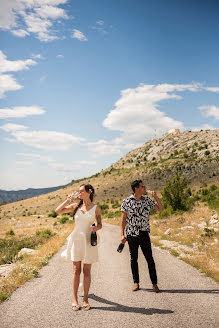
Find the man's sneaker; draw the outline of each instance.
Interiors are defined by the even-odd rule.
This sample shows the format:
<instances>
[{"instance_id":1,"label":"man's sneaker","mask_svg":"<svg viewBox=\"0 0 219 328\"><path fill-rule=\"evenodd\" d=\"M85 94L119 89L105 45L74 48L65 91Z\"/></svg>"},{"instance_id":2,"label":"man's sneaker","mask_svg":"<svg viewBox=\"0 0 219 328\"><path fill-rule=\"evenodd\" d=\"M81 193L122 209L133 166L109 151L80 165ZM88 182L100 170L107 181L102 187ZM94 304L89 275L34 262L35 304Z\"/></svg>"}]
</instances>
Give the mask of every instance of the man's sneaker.
<instances>
[{"instance_id":1,"label":"man's sneaker","mask_svg":"<svg viewBox=\"0 0 219 328\"><path fill-rule=\"evenodd\" d=\"M160 290L157 285L158 284L153 284L152 288L153 292L158 293L160 292Z\"/></svg>"},{"instance_id":2,"label":"man's sneaker","mask_svg":"<svg viewBox=\"0 0 219 328\"><path fill-rule=\"evenodd\" d=\"M139 284L138 283L134 283L134 285L133 285L131 290L134 292L134 291L138 291L140 288L139 289Z\"/></svg>"}]
</instances>

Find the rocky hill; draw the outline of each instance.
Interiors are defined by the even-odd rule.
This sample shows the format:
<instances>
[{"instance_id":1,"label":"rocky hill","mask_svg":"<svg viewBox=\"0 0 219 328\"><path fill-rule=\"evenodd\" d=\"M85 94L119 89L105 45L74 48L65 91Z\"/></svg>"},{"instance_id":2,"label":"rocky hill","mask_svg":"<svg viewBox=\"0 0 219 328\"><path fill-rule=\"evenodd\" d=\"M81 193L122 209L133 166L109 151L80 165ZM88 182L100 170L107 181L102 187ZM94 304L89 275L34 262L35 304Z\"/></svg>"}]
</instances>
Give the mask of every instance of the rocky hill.
<instances>
[{"instance_id":1,"label":"rocky hill","mask_svg":"<svg viewBox=\"0 0 219 328\"><path fill-rule=\"evenodd\" d=\"M131 171L135 170L147 180L150 180L150 184L157 186L155 187L163 186L167 179L171 178L177 171L179 171L188 178L189 182L197 185L204 184L208 184L212 182L217 183L219 182L218 176L219 172L219 129L215 130L209 130L194 132L189 131L181 132L178 130L172 130L160 138L151 140L145 143L140 147L129 152L114 164L104 171L104 174L117 170Z\"/></svg>"}]
</instances>

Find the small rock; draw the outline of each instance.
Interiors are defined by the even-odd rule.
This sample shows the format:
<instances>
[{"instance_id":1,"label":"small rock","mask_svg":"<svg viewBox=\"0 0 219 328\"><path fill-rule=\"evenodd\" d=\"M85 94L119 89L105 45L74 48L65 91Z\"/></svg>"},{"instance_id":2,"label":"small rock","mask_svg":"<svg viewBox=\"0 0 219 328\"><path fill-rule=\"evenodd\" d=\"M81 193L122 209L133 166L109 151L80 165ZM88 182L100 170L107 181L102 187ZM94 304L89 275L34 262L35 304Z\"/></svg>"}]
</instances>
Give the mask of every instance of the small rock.
<instances>
[{"instance_id":1,"label":"small rock","mask_svg":"<svg viewBox=\"0 0 219 328\"><path fill-rule=\"evenodd\" d=\"M167 229L164 233L166 235L170 235L173 229L171 228Z\"/></svg>"},{"instance_id":2,"label":"small rock","mask_svg":"<svg viewBox=\"0 0 219 328\"><path fill-rule=\"evenodd\" d=\"M181 227L180 230L191 230L195 228L192 226L183 226L185 227Z\"/></svg>"},{"instance_id":3,"label":"small rock","mask_svg":"<svg viewBox=\"0 0 219 328\"><path fill-rule=\"evenodd\" d=\"M211 218L209 222L209 224L217 224L219 221L217 219L213 218Z\"/></svg>"},{"instance_id":4,"label":"small rock","mask_svg":"<svg viewBox=\"0 0 219 328\"><path fill-rule=\"evenodd\" d=\"M211 216L211 219L218 219L218 214L216 212L215 214Z\"/></svg>"},{"instance_id":5,"label":"small rock","mask_svg":"<svg viewBox=\"0 0 219 328\"><path fill-rule=\"evenodd\" d=\"M201 229L205 229L203 228L207 227L207 223L205 222L201 222L203 223L198 224L198 227Z\"/></svg>"},{"instance_id":6,"label":"small rock","mask_svg":"<svg viewBox=\"0 0 219 328\"><path fill-rule=\"evenodd\" d=\"M0 277L2 278L6 278L17 266L17 265L13 263L11 264L5 264L0 266Z\"/></svg>"},{"instance_id":7,"label":"small rock","mask_svg":"<svg viewBox=\"0 0 219 328\"><path fill-rule=\"evenodd\" d=\"M18 256L20 256L26 254L36 254L37 252L38 251L33 249L27 248L23 248L19 251Z\"/></svg>"}]
</instances>

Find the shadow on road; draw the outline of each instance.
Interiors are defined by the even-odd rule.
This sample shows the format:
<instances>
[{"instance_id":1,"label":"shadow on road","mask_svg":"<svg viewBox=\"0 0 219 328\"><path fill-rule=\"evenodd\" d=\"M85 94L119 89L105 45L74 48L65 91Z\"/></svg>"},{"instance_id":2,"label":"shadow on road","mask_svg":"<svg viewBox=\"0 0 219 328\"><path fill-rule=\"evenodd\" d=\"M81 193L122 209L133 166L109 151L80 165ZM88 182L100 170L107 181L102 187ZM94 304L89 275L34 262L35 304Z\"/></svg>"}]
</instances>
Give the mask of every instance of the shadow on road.
<instances>
[{"instance_id":1,"label":"shadow on road","mask_svg":"<svg viewBox=\"0 0 219 328\"><path fill-rule=\"evenodd\" d=\"M175 311L163 309L135 307L131 307L123 305L118 303L112 302L104 298L97 296L93 294L91 294L90 293L89 298L101 303L112 305L112 307L103 307L105 306L96 307L92 306L92 309L96 309L100 310L111 311L125 312L138 313L147 315L158 314L171 314Z\"/></svg>"},{"instance_id":2,"label":"shadow on road","mask_svg":"<svg viewBox=\"0 0 219 328\"><path fill-rule=\"evenodd\" d=\"M212 294L219 294L219 290L198 290L186 289L174 290L170 289L170 290L165 289L161 289L160 293L182 293L182 294L186 293L190 294L188 293L195 293L200 294L204 293L205 295L205 293ZM140 290L149 292L153 292L152 289L150 289L140 288Z\"/></svg>"}]
</instances>

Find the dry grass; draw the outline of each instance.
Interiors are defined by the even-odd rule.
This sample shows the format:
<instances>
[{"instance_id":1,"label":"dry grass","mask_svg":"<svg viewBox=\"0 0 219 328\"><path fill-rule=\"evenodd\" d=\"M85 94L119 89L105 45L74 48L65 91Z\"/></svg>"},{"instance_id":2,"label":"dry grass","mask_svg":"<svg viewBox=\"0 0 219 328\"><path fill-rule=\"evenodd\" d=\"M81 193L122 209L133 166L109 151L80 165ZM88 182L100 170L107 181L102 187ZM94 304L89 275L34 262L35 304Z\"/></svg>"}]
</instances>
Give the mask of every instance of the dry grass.
<instances>
[{"instance_id":1,"label":"dry grass","mask_svg":"<svg viewBox=\"0 0 219 328\"><path fill-rule=\"evenodd\" d=\"M72 225L65 225L60 232L49 240L38 250L37 254L33 255L28 255L24 256L23 260L17 262L17 268L14 269L9 276L1 281L0 296L0 303L9 297L12 293L15 290L22 285L28 280L32 279L32 278L37 276L40 268L48 263L48 260L58 251L65 241L67 237L72 230Z\"/></svg>"},{"instance_id":2,"label":"dry grass","mask_svg":"<svg viewBox=\"0 0 219 328\"><path fill-rule=\"evenodd\" d=\"M217 232L210 237L206 235L204 229L199 229L198 224L205 222L208 227L211 215L215 214L215 211L211 210L201 202L191 211L178 215L174 215L159 220L156 214L151 217L150 221L151 231L151 240L154 245L167 250L173 255L178 257L188 263L215 280L215 281L219 282L219 233ZM116 225L120 225L120 218L114 219L104 219L105 222ZM171 229L170 234L164 234L170 227ZM189 226L193 228L185 228ZM167 241L167 243L163 242Z\"/></svg>"}]
</instances>

